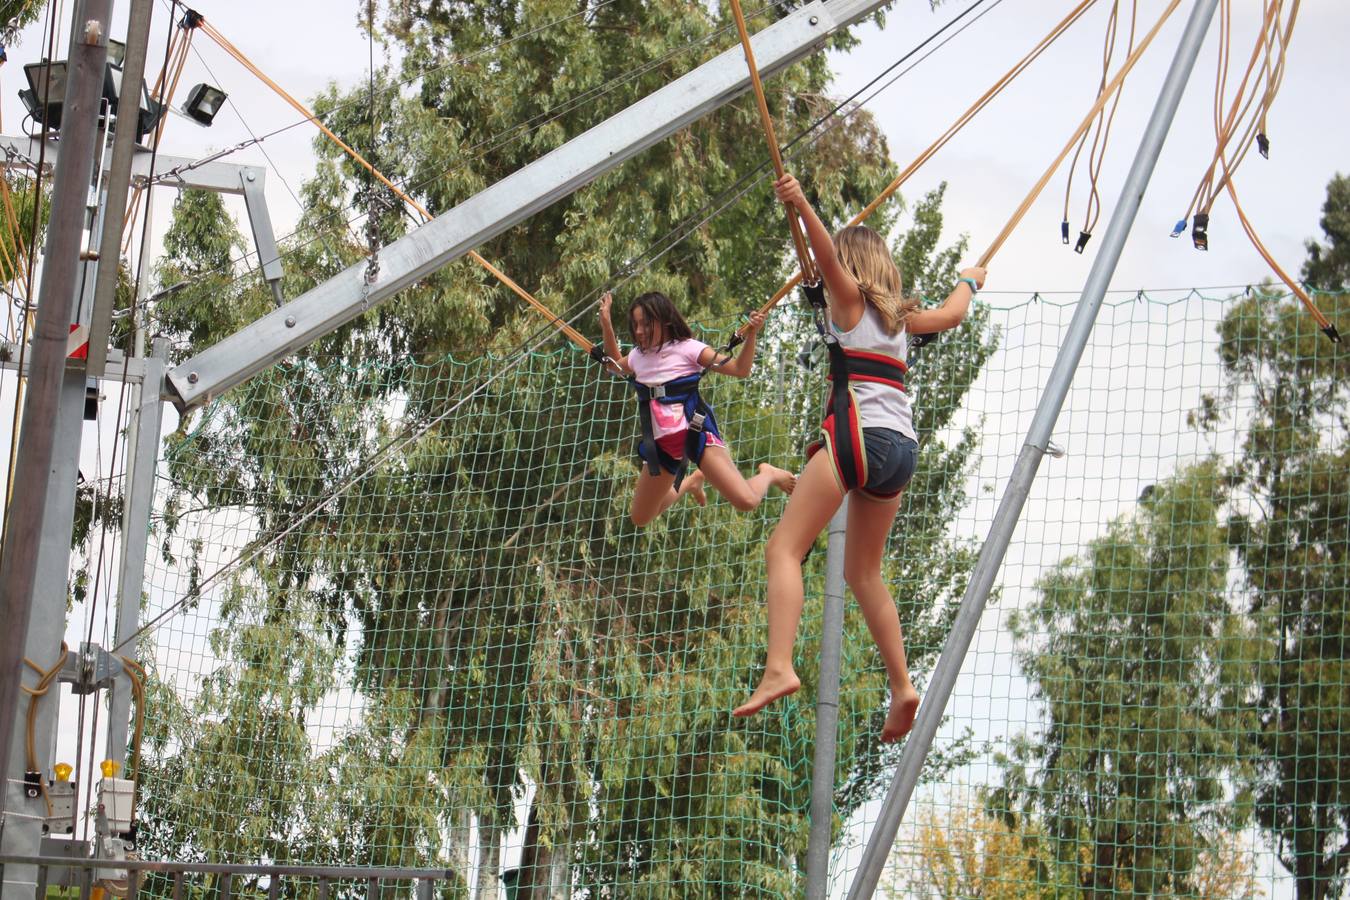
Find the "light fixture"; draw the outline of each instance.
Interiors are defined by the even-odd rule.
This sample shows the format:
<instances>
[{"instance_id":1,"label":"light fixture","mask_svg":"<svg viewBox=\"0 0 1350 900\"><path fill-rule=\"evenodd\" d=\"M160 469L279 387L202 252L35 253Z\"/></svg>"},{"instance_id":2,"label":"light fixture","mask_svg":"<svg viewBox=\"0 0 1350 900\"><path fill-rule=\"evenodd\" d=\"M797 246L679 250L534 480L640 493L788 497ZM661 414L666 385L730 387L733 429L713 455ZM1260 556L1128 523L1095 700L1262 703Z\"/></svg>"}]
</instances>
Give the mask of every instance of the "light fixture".
<instances>
[{"instance_id":1,"label":"light fixture","mask_svg":"<svg viewBox=\"0 0 1350 900\"><path fill-rule=\"evenodd\" d=\"M193 87L184 105L183 110L186 115L203 126L209 126L227 98L226 93L218 88L202 83Z\"/></svg>"},{"instance_id":2,"label":"light fixture","mask_svg":"<svg viewBox=\"0 0 1350 900\"><path fill-rule=\"evenodd\" d=\"M126 50L126 43L113 39L109 39L107 49L107 61L113 65L120 67L124 65Z\"/></svg>"},{"instance_id":3,"label":"light fixture","mask_svg":"<svg viewBox=\"0 0 1350 900\"><path fill-rule=\"evenodd\" d=\"M161 104L151 99L148 89L142 80L140 87L138 102L138 113L135 125L137 142L158 124L163 108ZM108 102L110 111L121 121L120 108L123 90L123 67L109 63L106 68L103 95Z\"/></svg>"},{"instance_id":4,"label":"light fixture","mask_svg":"<svg viewBox=\"0 0 1350 900\"><path fill-rule=\"evenodd\" d=\"M54 129L59 129L66 90L68 65L66 61L50 62L46 60L39 63L24 65L24 71L30 87L19 92L26 108L35 121Z\"/></svg>"}]
</instances>

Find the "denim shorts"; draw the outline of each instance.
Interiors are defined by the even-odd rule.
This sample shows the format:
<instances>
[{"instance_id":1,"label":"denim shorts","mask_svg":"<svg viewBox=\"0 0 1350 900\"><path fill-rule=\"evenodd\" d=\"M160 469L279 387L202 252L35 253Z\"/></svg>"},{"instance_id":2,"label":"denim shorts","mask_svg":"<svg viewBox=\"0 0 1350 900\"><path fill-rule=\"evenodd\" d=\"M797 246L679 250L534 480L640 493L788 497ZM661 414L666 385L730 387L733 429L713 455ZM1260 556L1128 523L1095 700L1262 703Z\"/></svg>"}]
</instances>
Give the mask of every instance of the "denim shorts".
<instances>
[{"instance_id":1,"label":"denim shorts","mask_svg":"<svg viewBox=\"0 0 1350 900\"><path fill-rule=\"evenodd\" d=\"M865 493L880 498L890 498L902 491L909 483L917 467L918 446L916 442L897 431L884 428L864 427L863 431L865 452L867 457L868 479L862 489Z\"/></svg>"}]
</instances>

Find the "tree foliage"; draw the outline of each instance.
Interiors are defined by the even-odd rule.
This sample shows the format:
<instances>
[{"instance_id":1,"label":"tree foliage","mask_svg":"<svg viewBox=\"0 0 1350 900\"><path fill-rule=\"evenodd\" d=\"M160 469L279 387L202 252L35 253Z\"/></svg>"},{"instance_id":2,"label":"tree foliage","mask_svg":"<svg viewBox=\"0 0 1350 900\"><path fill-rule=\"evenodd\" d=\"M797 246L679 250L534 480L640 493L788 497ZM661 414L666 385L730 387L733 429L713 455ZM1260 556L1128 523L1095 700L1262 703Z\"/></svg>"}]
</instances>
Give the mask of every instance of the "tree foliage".
<instances>
[{"instance_id":1,"label":"tree foliage","mask_svg":"<svg viewBox=\"0 0 1350 900\"><path fill-rule=\"evenodd\" d=\"M1263 629L1266 645L1256 672L1260 718L1254 745L1261 762L1255 784L1257 821L1270 834L1281 862L1295 877L1299 900L1340 896L1350 859L1350 690L1350 675L1345 662L1350 619L1350 460L1346 448L1350 366L1343 351L1329 343L1299 304L1258 293L1237 303L1222 321L1220 354L1226 377L1225 393L1208 401L1203 420L1216 425L1227 409L1237 408L1242 445L1229 475L1238 499L1228 527L1250 597L1250 613ZM1319 300L1332 321L1345 325L1350 304L1344 294ZM1338 243L1331 255L1310 257L1310 266L1345 251Z\"/></svg>"},{"instance_id":2,"label":"tree foliage","mask_svg":"<svg viewBox=\"0 0 1350 900\"><path fill-rule=\"evenodd\" d=\"M159 537L164 561L202 577L210 550L191 536L190 521L227 518L261 550L232 576L211 637L216 666L154 733L163 755L146 803L165 824L149 837L159 852L259 858L285 853L317 862L468 865L475 842L478 897L494 897L505 836L523 828L518 896L544 896L562 882L599 896L679 896L686 881L706 886L705 896L794 893L805 861L817 637L802 641L804 693L748 728L728 719L762 655L762 548L773 514L680 506L643 532L623 517L631 484L632 399L568 347L522 357L513 351L541 322L477 269L458 262L183 421L165 451L172 484ZM337 132L368 155L435 213L445 210L731 44L727 16L702 4L607 3L578 16L576 3L424 3L395 4L384 35L400 47L399 68L378 73L377 92L330 90L316 105ZM771 293L786 272L783 218L765 182L738 200L729 190L764 161L763 135L749 98L701 121L495 240L482 252L556 310L570 308L637 269L621 293L665 289L693 321L723 321ZM908 506L903 549L888 564L902 607L912 664L921 669L940 648L974 554L948 535L979 434L951 428L953 414L995 345L984 320L975 316L916 365L924 457ZM258 278L230 269L241 240L216 199L185 192L174 213L159 281L188 286L160 301L154 317L183 355L221 338L270 307ZM796 457L818 413L822 371L787 365L804 339L805 321L783 310L763 340L755 378L708 388L741 464ZM304 188L305 216L286 260L288 296L360 259L367 239L344 225L350 203L373 212L377 245L401 235L412 223L360 169L322 143L320 167ZM894 168L876 124L864 113L840 119L796 163L826 219L840 222L880 191ZM889 752L876 743L887 699L881 662L868 653L851 659L841 716L837 803L844 816L871 796ZM918 290L949 289L959 248L940 248L940 192L919 203L897 254ZM784 136L804 127L827 107L828 70L817 56L772 81L772 108ZM337 692L359 710L327 752L301 737ZM213 806L224 776L259 752L275 756L235 798ZM266 804L267 781L289 771L315 773ZM860 615L849 613L846 644L871 647ZM887 229L900 213L894 202L873 223ZM824 553L810 560L807 578L819 584Z\"/></svg>"},{"instance_id":3,"label":"tree foliage","mask_svg":"<svg viewBox=\"0 0 1350 900\"><path fill-rule=\"evenodd\" d=\"M1027 814L1042 822L1060 862L1078 866L1085 898L1190 896L1200 857L1243 823L1248 804L1225 789L1230 775L1241 772L1245 737L1252 724L1245 712L1253 643L1241 615L1227 607L1228 550L1219 516L1225 488L1217 462L1209 459L1154 487L1135 514L1118 520L1090 544L1083 560L1067 559L1041 581L1039 599L1013 616L1011 628L1020 645L1019 661L1046 710L1043 734L1018 738L991 806L1006 815Z\"/></svg>"},{"instance_id":4,"label":"tree foliage","mask_svg":"<svg viewBox=\"0 0 1350 900\"><path fill-rule=\"evenodd\" d=\"M1329 291L1343 290L1350 286L1350 178L1338 174L1328 184L1320 225L1327 243L1307 242L1308 257L1303 268L1303 280L1313 287Z\"/></svg>"}]
</instances>

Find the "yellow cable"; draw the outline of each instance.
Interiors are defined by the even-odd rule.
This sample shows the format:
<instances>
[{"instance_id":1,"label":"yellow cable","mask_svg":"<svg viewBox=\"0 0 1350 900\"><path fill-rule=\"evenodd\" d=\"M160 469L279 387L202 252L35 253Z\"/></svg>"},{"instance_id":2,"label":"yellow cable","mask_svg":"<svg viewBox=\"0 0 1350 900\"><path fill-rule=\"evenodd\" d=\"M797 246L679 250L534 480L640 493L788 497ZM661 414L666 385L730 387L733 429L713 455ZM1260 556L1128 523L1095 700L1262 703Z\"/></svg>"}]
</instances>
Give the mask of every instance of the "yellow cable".
<instances>
[{"instance_id":1,"label":"yellow cable","mask_svg":"<svg viewBox=\"0 0 1350 900\"><path fill-rule=\"evenodd\" d=\"M1225 0L1221 7L1220 42L1220 65L1217 72L1214 116L1217 144L1215 153L1198 186L1185 215L1188 220L1194 212L1205 212L1210 208L1220 186L1214 183L1214 177L1224 150L1236 129L1236 123L1244 109L1243 98L1246 94L1246 87L1256 66L1264 40L1258 40L1254 46L1245 72L1226 116L1222 114L1223 99L1226 93L1228 57L1231 53L1231 17L1230 0ZM1261 34L1265 35L1279 7L1278 0L1268 0L1263 18Z\"/></svg>"},{"instance_id":2,"label":"yellow cable","mask_svg":"<svg viewBox=\"0 0 1350 900\"><path fill-rule=\"evenodd\" d=\"M129 817L134 821L139 791L139 772L145 720L145 684L147 677L145 670L138 662L127 657L119 657L129 678L137 711L136 724L132 741L130 759L126 770L128 779L132 782L132 799Z\"/></svg>"},{"instance_id":3,"label":"yellow cable","mask_svg":"<svg viewBox=\"0 0 1350 900\"><path fill-rule=\"evenodd\" d=\"M53 815L53 808L38 759L36 747L36 721L39 701L45 695L65 664L70 654L66 643L62 642L60 655L56 663L49 669L43 669L36 663L25 657L24 662L41 675L34 687L21 686L23 691L29 695L29 701L26 717L25 750L26 771L37 772L39 791L45 802L48 816Z\"/></svg>"}]
</instances>

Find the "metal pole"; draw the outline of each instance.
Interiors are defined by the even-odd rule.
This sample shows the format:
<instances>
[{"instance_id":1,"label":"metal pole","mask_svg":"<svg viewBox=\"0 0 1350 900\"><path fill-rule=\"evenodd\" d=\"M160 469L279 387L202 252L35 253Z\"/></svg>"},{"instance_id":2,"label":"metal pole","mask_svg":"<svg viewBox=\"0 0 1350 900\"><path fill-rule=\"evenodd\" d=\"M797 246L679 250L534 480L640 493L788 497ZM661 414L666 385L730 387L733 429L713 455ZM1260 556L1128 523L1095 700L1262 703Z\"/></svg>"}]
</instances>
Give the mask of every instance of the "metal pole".
<instances>
[{"instance_id":1,"label":"metal pole","mask_svg":"<svg viewBox=\"0 0 1350 900\"><path fill-rule=\"evenodd\" d=\"M845 536L849 499L847 495L829 523L821 635L809 839L806 859L807 869L806 900L824 900L827 893L834 807L834 779L837 749L841 659L844 616L844 578Z\"/></svg>"},{"instance_id":2,"label":"metal pole","mask_svg":"<svg viewBox=\"0 0 1350 900\"><path fill-rule=\"evenodd\" d=\"M0 563L0 615L5 625L0 642L0 752L8 753L12 743L29 621L34 599L38 558L59 423L58 409L65 376L66 342L73 314L86 209L95 154L95 141L106 60L108 23L111 0L86 0L78 30L79 39L72 42L61 135L63 150L54 177L44 265L30 353L29 386L25 401L9 522ZM13 759L6 759L6 775L13 773ZM0 791L0 814L9 806ZM62 453L76 452L63 446Z\"/></svg>"},{"instance_id":3,"label":"metal pole","mask_svg":"<svg viewBox=\"0 0 1350 900\"><path fill-rule=\"evenodd\" d=\"M163 410L158 391L168 355L168 341L156 339L153 358L146 360L146 374L142 383L133 385L132 411L127 444L131 454L128 467L128 482L125 488L126 503L122 522L116 642L121 654L135 659L136 647L133 639L138 625L141 598L145 583L145 567ZM110 691L106 758L125 764L130 713L131 684L120 676Z\"/></svg>"},{"instance_id":4,"label":"metal pole","mask_svg":"<svg viewBox=\"0 0 1350 900\"><path fill-rule=\"evenodd\" d=\"M97 378L102 377L106 362L109 336L119 268L123 221L139 124L141 93L154 0L131 0L116 130L108 176L106 201L98 248L99 255L92 316L90 324L87 375Z\"/></svg>"},{"instance_id":5,"label":"metal pole","mask_svg":"<svg viewBox=\"0 0 1350 900\"><path fill-rule=\"evenodd\" d=\"M1093 325L1219 0L1198 0L1194 6L1128 174L1117 205L1090 273L1006 490L980 554L958 614L901 757L900 763L848 894L848 900L861 900L872 897L937 729L1043 455L1047 452L1053 427L1064 402Z\"/></svg>"}]
</instances>

